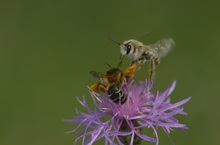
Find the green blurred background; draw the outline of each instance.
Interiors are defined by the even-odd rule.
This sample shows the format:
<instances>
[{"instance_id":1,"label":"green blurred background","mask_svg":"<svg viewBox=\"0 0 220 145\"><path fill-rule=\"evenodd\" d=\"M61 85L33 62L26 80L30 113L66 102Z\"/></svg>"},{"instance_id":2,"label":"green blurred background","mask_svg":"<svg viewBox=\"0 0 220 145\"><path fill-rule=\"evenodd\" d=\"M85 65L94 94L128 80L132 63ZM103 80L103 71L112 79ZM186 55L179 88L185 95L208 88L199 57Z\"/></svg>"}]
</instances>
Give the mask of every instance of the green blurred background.
<instances>
[{"instance_id":1,"label":"green blurred background","mask_svg":"<svg viewBox=\"0 0 220 145\"><path fill-rule=\"evenodd\" d=\"M220 2L209 0L194 1L190 0L180 1L173 0L159 1L150 0L130 1L105 1L101 0L95 1L82 1L70 0L60 1L56 0L52 1L44 0L32 1L24 0L6 1L2 0L0 4L0 117L0 145L72 145L76 134L65 134L65 132L73 128L73 124L64 123L62 119L69 119L76 114L74 108L76 107L84 111L75 98L85 96L88 101L92 102L88 92L87 86L97 82L88 72L92 70L104 72L109 68L105 63L116 66L119 59L119 50L118 46L109 41L107 37L111 36L114 40L121 42L127 39L140 37L150 32L149 36L139 39L146 44L152 43L164 37L171 37L176 41L177 47L167 57L163 58L161 63L157 68L156 74L157 78L154 91L158 90L163 91L171 84L173 80L177 80L177 86L172 96L173 102L192 96L192 100L184 106L189 116L178 116L180 122L188 124L189 128L187 135L177 130L170 134L176 145L220 145L220 125L219 104L220 98L219 94L220 64L219 58L220 52ZM160 131L160 144L172 144L166 134ZM147 69L142 69L137 74L137 80L145 79ZM122 70L128 65L129 60L125 59Z\"/></svg>"}]
</instances>

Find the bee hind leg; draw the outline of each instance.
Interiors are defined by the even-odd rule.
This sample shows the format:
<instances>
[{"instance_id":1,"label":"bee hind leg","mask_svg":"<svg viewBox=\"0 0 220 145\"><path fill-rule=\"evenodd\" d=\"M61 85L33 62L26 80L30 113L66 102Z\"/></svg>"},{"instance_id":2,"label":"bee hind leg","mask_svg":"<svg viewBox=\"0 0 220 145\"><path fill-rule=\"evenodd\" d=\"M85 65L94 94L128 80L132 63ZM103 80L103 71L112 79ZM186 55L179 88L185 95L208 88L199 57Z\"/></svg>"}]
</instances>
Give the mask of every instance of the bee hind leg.
<instances>
[{"instance_id":1,"label":"bee hind leg","mask_svg":"<svg viewBox=\"0 0 220 145\"><path fill-rule=\"evenodd\" d=\"M156 66L155 60L151 60L149 65L149 69L148 72L149 70L148 75L149 79L151 80L154 74L154 73Z\"/></svg>"},{"instance_id":2,"label":"bee hind leg","mask_svg":"<svg viewBox=\"0 0 220 145\"><path fill-rule=\"evenodd\" d=\"M94 84L89 87L91 90L95 92L100 94L100 92L106 92L107 90L105 86L103 84L99 83L98 84Z\"/></svg>"}]
</instances>

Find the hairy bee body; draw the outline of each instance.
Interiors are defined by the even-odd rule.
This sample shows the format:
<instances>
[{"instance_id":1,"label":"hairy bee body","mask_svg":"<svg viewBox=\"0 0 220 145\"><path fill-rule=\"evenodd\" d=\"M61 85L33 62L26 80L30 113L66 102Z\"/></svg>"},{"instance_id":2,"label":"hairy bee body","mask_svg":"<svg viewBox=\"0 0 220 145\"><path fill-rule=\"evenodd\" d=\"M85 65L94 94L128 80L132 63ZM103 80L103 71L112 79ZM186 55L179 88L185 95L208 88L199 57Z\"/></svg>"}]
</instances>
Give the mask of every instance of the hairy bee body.
<instances>
[{"instance_id":1,"label":"hairy bee body","mask_svg":"<svg viewBox=\"0 0 220 145\"><path fill-rule=\"evenodd\" d=\"M98 72L93 71L89 72L93 75L93 77L100 79L100 83L92 85L90 88L93 91L97 93L106 92L108 92L107 93L109 97L113 102L123 104L127 99L127 97L125 93L121 90L121 86L123 85L124 80L128 81L132 78L133 78L136 68L136 66L138 65L134 64L128 68L123 72L117 68L112 68L105 73L107 74L102 74Z\"/></svg>"},{"instance_id":2,"label":"hairy bee body","mask_svg":"<svg viewBox=\"0 0 220 145\"><path fill-rule=\"evenodd\" d=\"M125 93L121 90L119 86L111 86L108 90L107 92L109 97L113 102L118 103L124 104L127 99L127 97Z\"/></svg>"},{"instance_id":3,"label":"hairy bee body","mask_svg":"<svg viewBox=\"0 0 220 145\"><path fill-rule=\"evenodd\" d=\"M144 45L143 43L133 39L128 40L123 42L123 44L120 44L120 51L122 56L126 56L125 55L131 59L132 60L132 64L135 63L137 63L138 67L141 67L144 63L148 61L150 62L149 73L150 78L152 77L155 66L156 65L160 63L160 58L164 57L165 56L175 47L175 43L173 39L169 38L165 38L167 39L162 39L159 41L153 44L149 45Z\"/></svg>"}]
</instances>

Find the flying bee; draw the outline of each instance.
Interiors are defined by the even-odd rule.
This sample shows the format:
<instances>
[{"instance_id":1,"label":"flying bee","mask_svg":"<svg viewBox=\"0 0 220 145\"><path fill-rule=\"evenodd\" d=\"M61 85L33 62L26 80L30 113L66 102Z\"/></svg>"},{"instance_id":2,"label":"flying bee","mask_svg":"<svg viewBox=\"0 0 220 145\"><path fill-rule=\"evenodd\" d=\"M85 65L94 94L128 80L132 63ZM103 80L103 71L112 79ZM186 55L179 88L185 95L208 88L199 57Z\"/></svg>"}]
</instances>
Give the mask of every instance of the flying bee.
<instances>
[{"instance_id":1,"label":"flying bee","mask_svg":"<svg viewBox=\"0 0 220 145\"><path fill-rule=\"evenodd\" d=\"M129 67L123 72L120 69L116 68L112 68L105 73L107 74L103 74L95 71L90 71L90 75L91 73L93 77L100 79L100 82L91 86L90 87L91 90L97 93L106 92L108 92L107 93L109 97L113 102L123 104L127 99L127 97L121 89L121 85L122 86L125 78L127 82L128 81L131 80L134 76L135 71L137 66L135 62L134 64Z\"/></svg>"},{"instance_id":2,"label":"flying bee","mask_svg":"<svg viewBox=\"0 0 220 145\"><path fill-rule=\"evenodd\" d=\"M121 63L124 57L125 56L129 57L132 61L131 64L136 63L137 63L137 67L139 68L146 62L150 62L149 69L149 78L151 79L153 75L155 68L156 65L160 63L160 58L164 57L165 56L175 47L175 43L173 39L171 38L164 38L166 39L162 39L155 43L154 44L146 45L139 41L132 39L125 41L121 44L110 39L110 40L119 45L120 45L121 61Z\"/></svg>"}]
</instances>

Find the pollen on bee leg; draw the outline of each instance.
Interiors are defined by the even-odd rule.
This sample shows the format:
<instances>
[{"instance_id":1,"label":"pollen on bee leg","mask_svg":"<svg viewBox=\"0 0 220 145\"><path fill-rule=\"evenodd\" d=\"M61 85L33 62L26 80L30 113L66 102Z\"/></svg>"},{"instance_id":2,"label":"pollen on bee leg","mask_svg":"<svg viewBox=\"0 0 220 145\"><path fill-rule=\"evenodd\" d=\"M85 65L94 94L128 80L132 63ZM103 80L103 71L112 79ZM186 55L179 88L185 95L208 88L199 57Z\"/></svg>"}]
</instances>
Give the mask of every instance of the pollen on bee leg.
<instances>
[{"instance_id":1,"label":"pollen on bee leg","mask_svg":"<svg viewBox=\"0 0 220 145\"><path fill-rule=\"evenodd\" d=\"M92 86L87 86L87 88L88 88L90 92L96 93L99 94L95 91L94 91L93 87L92 89L93 84Z\"/></svg>"},{"instance_id":2,"label":"pollen on bee leg","mask_svg":"<svg viewBox=\"0 0 220 145\"><path fill-rule=\"evenodd\" d=\"M94 92L99 93L98 84L95 84L91 85L89 88L88 86L89 90L90 90Z\"/></svg>"}]
</instances>

